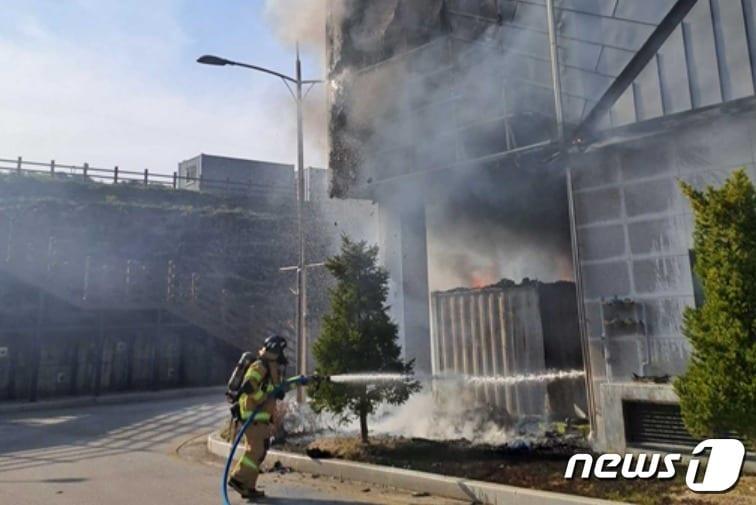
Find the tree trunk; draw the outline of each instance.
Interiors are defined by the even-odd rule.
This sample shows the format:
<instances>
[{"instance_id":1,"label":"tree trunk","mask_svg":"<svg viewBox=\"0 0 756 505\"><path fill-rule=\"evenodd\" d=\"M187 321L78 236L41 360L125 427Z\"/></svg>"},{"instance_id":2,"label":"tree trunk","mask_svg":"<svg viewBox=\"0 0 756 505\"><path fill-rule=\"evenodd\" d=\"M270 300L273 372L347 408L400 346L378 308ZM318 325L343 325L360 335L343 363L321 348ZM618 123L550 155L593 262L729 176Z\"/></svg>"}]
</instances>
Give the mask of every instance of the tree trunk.
<instances>
[{"instance_id":1,"label":"tree trunk","mask_svg":"<svg viewBox=\"0 0 756 505\"><path fill-rule=\"evenodd\" d=\"M360 427L361 439L362 443L368 443L368 436L367 413L367 409L363 406L361 406L359 415L360 419Z\"/></svg>"}]
</instances>

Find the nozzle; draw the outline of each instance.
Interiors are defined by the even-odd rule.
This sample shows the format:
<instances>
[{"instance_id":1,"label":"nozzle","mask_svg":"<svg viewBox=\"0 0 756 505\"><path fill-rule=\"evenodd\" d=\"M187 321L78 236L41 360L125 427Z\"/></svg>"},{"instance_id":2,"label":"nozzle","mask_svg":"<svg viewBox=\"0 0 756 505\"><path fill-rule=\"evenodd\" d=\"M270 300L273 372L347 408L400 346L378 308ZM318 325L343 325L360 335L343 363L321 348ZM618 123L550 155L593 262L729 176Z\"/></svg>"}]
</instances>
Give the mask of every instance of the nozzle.
<instances>
[{"instance_id":1,"label":"nozzle","mask_svg":"<svg viewBox=\"0 0 756 505\"><path fill-rule=\"evenodd\" d=\"M323 382L330 381L330 376L322 376L318 374L314 374L309 376L302 376L300 382L303 385L314 384L317 386Z\"/></svg>"},{"instance_id":2,"label":"nozzle","mask_svg":"<svg viewBox=\"0 0 756 505\"><path fill-rule=\"evenodd\" d=\"M302 385L314 384L317 386L323 382L330 381L330 376L324 376L317 374L306 376L299 376L297 382Z\"/></svg>"},{"instance_id":3,"label":"nozzle","mask_svg":"<svg viewBox=\"0 0 756 505\"><path fill-rule=\"evenodd\" d=\"M325 381L330 381L330 376L322 376L318 374L314 374L309 376L301 375L295 376L290 378L287 382L292 385L300 385L305 386L311 383L318 384Z\"/></svg>"}]
</instances>

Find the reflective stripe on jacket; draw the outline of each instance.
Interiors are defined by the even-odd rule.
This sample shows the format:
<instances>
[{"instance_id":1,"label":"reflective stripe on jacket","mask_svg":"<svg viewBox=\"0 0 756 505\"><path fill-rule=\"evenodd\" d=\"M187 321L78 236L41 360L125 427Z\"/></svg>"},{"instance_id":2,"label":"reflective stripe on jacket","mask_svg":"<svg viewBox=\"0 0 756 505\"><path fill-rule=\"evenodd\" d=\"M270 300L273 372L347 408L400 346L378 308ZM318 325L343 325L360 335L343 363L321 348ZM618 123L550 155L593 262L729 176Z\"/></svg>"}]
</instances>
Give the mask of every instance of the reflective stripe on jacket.
<instances>
[{"instance_id":1,"label":"reflective stripe on jacket","mask_svg":"<svg viewBox=\"0 0 756 505\"><path fill-rule=\"evenodd\" d=\"M271 422L275 409L275 399L267 397L276 387L272 384L269 376L269 372L266 366L260 359L250 365L244 376L244 382L249 382L252 386L252 392L242 394L239 399L240 413L242 420L246 421L252 413L254 411L259 408L258 412L255 416L254 422L265 423Z\"/></svg>"}]
</instances>

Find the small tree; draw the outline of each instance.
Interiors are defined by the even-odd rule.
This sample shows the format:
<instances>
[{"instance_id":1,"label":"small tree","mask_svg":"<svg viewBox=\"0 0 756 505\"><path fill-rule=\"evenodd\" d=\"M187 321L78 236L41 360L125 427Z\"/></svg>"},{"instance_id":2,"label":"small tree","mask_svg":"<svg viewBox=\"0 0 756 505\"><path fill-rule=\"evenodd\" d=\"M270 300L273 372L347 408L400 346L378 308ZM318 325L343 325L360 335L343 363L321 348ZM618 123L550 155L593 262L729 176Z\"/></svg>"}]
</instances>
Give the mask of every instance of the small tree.
<instances>
[{"instance_id":1,"label":"small tree","mask_svg":"<svg viewBox=\"0 0 756 505\"><path fill-rule=\"evenodd\" d=\"M340 254L328 259L325 266L337 280L336 286L330 290L331 304L330 312L324 317L321 335L314 345L314 355L318 372L324 375L365 372L383 372L411 374L413 370L413 362L406 363L402 361L396 326L387 313L388 273L377 265L378 247L367 247L365 242L354 242L343 235ZM324 383L310 391L313 409L317 412L327 410L339 415L343 423L356 415L360 421L361 440L366 443L368 439L367 417L381 401L396 405L404 403L411 393L421 388L416 381L410 382L365 384Z\"/></svg>"},{"instance_id":2,"label":"small tree","mask_svg":"<svg viewBox=\"0 0 756 505\"><path fill-rule=\"evenodd\" d=\"M695 219L694 241L695 259L695 272L702 282L704 300L702 306L685 310L683 331L694 348L688 371L675 381L675 388L680 398L682 414L686 425L693 434L702 437L733 430L753 443L756 438L756 190L742 169L735 172L720 189L709 187L703 193L682 182L682 190L691 202Z\"/></svg>"}]
</instances>

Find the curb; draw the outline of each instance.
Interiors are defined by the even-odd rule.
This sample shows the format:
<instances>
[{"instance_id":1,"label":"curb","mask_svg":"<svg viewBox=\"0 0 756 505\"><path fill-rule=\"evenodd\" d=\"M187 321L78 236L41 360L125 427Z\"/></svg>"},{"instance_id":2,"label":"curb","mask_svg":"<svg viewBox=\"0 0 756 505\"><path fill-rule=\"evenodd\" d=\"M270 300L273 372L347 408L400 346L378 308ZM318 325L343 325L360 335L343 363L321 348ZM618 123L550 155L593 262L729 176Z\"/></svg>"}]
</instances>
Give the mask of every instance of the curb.
<instances>
[{"instance_id":1,"label":"curb","mask_svg":"<svg viewBox=\"0 0 756 505\"><path fill-rule=\"evenodd\" d=\"M621 503L586 497L530 489L439 475L430 473L336 459L315 459L302 455L272 450L268 454L264 466L268 468L277 462L298 472L316 474L417 492L423 492L438 496L489 505L608 505ZM227 459L231 444L220 439L217 431L208 436L207 443L208 451L217 456Z\"/></svg>"},{"instance_id":2,"label":"curb","mask_svg":"<svg viewBox=\"0 0 756 505\"><path fill-rule=\"evenodd\" d=\"M95 396L87 396L45 400L34 402L16 402L0 403L0 414L10 414L59 409L63 409L97 405L110 405L154 401L160 401L172 399L194 397L215 394L221 399L225 390L224 386L211 386L209 387L187 388L170 389L157 391L145 391L125 393L118 393Z\"/></svg>"}]
</instances>

